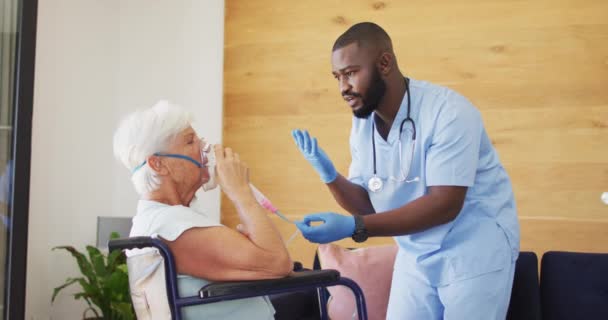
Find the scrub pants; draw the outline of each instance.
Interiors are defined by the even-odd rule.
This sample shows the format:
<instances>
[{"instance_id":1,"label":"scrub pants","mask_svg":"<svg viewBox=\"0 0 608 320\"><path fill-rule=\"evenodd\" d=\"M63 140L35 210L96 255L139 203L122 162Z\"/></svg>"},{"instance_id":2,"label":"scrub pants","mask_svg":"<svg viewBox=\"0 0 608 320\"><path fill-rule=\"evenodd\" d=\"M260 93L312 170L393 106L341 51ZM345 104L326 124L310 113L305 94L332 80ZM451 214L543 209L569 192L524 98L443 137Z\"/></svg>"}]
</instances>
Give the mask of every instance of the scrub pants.
<instances>
[{"instance_id":1,"label":"scrub pants","mask_svg":"<svg viewBox=\"0 0 608 320\"><path fill-rule=\"evenodd\" d=\"M510 299L515 267L515 261L511 265L500 270L479 275L475 277L455 282L444 286L434 287L419 275L415 275L404 272L394 272L387 314L387 320L417 320L421 319L438 320L442 319L449 320L505 320Z\"/></svg>"}]
</instances>

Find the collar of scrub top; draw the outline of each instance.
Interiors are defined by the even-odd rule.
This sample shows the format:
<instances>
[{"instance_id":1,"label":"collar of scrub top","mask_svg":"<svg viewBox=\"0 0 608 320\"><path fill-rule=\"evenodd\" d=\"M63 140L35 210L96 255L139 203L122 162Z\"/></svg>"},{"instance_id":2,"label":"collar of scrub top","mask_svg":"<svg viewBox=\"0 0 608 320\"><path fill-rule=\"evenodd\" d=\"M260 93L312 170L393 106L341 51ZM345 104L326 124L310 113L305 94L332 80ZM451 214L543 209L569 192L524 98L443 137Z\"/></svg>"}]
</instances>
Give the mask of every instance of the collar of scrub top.
<instances>
[{"instance_id":1,"label":"collar of scrub top","mask_svg":"<svg viewBox=\"0 0 608 320\"><path fill-rule=\"evenodd\" d=\"M415 123L411 116L411 101L409 83L409 78L405 77L404 79L405 81L407 100L407 111L406 118L400 123L398 140L399 146L399 161L400 169L402 176L400 181L404 181L409 182L418 181L418 177L411 180L407 180L407 175L403 174L402 168L401 167L402 163L401 136L403 131L403 127L406 122L410 122L412 126L413 133L412 134L412 146L416 145L415 144L416 136L416 132ZM373 176L368 182L368 187L372 192L376 192L381 190L383 184L381 179L377 176L376 159L375 134L375 121L372 116L372 140L373 162ZM409 176L409 168L407 173ZM413 154L413 147L412 149L412 156ZM411 166L411 159L410 161L410 168Z\"/></svg>"},{"instance_id":2,"label":"collar of scrub top","mask_svg":"<svg viewBox=\"0 0 608 320\"><path fill-rule=\"evenodd\" d=\"M159 152L152 154L155 156L166 157L182 159L187 160L191 162L197 166L198 168L202 168L203 164L196 160L188 156L183 155L179 154L174 154L160 153ZM141 168L147 163L147 160L144 160L143 162L132 170L132 174L133 174Z\"/></svg>"}]
</instances>

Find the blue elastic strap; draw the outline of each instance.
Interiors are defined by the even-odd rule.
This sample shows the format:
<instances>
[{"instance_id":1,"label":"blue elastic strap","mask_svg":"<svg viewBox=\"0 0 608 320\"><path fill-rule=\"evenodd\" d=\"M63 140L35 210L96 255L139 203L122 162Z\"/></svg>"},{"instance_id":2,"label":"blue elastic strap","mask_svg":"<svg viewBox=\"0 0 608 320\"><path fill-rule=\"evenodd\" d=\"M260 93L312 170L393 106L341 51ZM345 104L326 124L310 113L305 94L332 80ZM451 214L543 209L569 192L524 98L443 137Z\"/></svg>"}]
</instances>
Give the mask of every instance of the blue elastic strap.
<instances>
[{"instance_id":1,"label":"blue elastic strap","mask_svg":"<svg viewBox=\"0 0 608 320\"><path fill-rule=\"evenodd\" d=\"M203 166L201 163L188 156L177 154L154 153L153 155L163 157L168 157L182 159L187 160L195 164L198 168L202 168ZM132 170L132 175L147 163L147 160L146 160Z\"/></svg>"}]
</instances>

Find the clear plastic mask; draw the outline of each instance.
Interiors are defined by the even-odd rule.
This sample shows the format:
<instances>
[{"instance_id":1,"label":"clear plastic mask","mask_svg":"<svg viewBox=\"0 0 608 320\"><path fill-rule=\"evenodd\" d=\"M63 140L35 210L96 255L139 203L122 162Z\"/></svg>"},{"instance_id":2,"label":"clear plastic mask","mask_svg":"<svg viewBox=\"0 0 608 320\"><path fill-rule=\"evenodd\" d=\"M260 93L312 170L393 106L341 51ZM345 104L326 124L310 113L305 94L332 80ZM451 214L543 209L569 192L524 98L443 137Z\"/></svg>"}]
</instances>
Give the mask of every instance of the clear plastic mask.
<instances>
[{"instance_id":1,"label":"clear plastic mask","mask_svg":"<svg viewBox=\"0 0 608 320\"><path fill-rule=\"evenodd\" d=\"M214 153L212 149L212 144L208 143L204 138L201 142L201 160L204 164L206 159L207 161L205 165L208 169L209 173L209 179L202 187L204 191L208 191L217 188L217 182L215 176L215 157Z\"/></svg>"}]
</instances>

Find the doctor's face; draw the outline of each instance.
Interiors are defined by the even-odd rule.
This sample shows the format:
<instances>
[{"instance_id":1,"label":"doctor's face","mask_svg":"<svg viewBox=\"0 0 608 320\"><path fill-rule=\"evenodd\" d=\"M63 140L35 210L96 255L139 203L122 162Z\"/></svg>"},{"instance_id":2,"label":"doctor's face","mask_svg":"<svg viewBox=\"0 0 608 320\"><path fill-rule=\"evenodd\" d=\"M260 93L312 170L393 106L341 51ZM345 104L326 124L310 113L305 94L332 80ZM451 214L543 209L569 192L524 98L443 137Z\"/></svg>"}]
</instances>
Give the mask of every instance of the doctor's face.
<instances>
[{"instance_id":1,"label":"doctor's face","mask_svg":"<svg viewBox=\"0 0 608 320\"><path fill-rule=\"evenodd\" d=\"M332 54L332 73L339 83L339 89L343 98L350 106L354 115L360 118L366 118L377 108L380 101L385 94L386 86L377 69L372 51L361 47L355 42L336 50Z\"/></svg>"}]
</instances>

